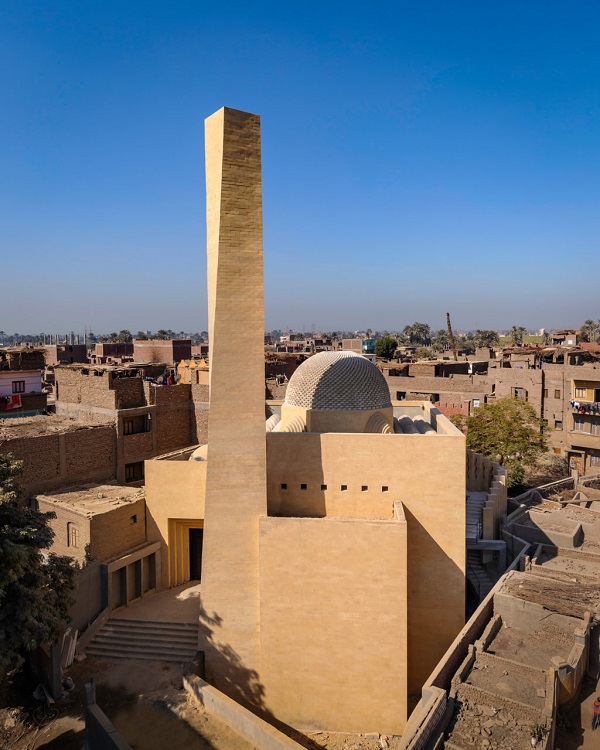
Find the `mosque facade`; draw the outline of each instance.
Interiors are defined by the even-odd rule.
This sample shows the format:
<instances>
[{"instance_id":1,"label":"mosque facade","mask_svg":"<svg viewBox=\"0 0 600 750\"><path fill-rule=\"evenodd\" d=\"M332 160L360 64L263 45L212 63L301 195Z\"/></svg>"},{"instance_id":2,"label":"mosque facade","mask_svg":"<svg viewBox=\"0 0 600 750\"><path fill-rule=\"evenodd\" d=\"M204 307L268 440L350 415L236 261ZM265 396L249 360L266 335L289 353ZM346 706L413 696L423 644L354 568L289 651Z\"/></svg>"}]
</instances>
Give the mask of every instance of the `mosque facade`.
<instances>
[{"instance_id":1,"label":"mosque facade","mask_svg":"<svg viewBox=\"0 0 600 750\"><path fill-rule=\"evenodd\" d=\"M428 402L392 402L384 376L374 364L354 352L324 352L308 358L291 377L284 402L271 402L265 415L262 226L259 117L224 107L206 121L207 210L210 359L210 410L208 443L186 462L151 461L146 464L147 506L167 549L166 585L186 581L186 532L193 528L203 528L200 633L199 649L205 653L207 680L236 699L298 729L401 734L419 690L464 623L465 563L465 437ZM241 326L246 332L245 371L241 379L230 343Z\"/></svg>"}]
</instances>

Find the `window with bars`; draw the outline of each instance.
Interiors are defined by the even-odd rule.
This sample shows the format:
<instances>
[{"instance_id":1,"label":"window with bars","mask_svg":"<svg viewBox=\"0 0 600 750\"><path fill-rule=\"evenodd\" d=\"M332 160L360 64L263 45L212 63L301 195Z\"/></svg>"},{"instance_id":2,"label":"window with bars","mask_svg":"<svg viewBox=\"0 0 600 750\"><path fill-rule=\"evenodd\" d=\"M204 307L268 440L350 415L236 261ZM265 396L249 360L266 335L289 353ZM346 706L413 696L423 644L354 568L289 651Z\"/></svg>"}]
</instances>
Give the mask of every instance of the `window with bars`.
<instances>
[{"instance_id":1,"label":"window with bars","mask_svg":"<svg viewBox=\"0 0 600 750\"><path fill-rule=\"evenodd\" d=\"M77 525L70 521L67 525L67 543L69 547L75 548L79 547L79 531Z\"/></svg>"},{"instance_id":2,"label":"window with bars","mask_svg":"<svg viewBox=\"0 0 600 750\"><path fill-rule=\"evenodd\" d=\"M574 418L574 422L573 429L575 432L585 432L585 421L583 418L575 416Z\"/></svg>"}]
</instances>

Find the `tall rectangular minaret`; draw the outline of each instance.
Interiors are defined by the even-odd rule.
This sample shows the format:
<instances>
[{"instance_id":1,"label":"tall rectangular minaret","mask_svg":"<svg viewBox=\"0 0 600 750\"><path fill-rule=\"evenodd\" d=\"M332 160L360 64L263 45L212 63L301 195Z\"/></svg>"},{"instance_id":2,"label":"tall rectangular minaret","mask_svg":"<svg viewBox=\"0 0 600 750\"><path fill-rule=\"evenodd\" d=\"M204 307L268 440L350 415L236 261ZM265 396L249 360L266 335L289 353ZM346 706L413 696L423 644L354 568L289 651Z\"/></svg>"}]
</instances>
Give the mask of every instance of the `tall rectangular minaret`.
<instances>
[{"instance_id":1,"label":"tall rectangular minaret","mask_svg":"<svg viewBox=\"0 0 600 750\"><path fill-rule=\"evenodd\" d=\"M223 107L205 121L208 286L210 363L210 401L201 600L200 647L205 651L208 680L232 696L260 703L256 682L260 665L259 642L259 516L266 515L266 462L262 206L260 122L259 116ZM243 365L240 369L239 350L235 343L242 333L244 340Z\"/></svg>"}]
</instances>

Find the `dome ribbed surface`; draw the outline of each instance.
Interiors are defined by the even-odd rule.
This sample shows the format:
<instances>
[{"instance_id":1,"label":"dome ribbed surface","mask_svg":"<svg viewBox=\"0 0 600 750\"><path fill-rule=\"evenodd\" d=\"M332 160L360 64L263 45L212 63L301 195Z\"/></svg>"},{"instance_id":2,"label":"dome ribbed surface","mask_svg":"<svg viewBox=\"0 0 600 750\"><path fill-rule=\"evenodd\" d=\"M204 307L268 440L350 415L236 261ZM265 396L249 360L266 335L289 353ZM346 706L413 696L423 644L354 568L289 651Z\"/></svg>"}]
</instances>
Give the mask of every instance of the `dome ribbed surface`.
<instances>
[{"instance_id":1,"label":"dome ribbed surface","mask_svg":"<svg viewBox=\"0 0 600 750\"><path fill-rule=\"evenodd\" d=\"M289 406L318 410L373 410L391 407L390 394L384 376L369 360L353 352L322 352L311 357L299 366L291 377L287 389L284 403Z\"/></svg>"}]
</instances>

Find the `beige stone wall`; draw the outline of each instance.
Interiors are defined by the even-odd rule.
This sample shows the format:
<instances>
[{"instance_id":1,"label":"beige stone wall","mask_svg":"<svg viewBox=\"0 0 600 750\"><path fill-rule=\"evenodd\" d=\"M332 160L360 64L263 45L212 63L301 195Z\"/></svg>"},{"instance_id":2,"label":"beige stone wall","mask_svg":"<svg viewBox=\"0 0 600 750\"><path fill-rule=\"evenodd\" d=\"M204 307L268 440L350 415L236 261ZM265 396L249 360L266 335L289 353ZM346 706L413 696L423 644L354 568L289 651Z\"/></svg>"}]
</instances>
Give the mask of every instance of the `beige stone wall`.
<instances>
[{"instance_id":1,"label":"beige stone wall","mask_svg":"<svg viewBox=\"0 0 600 750\"><path fill-rule=\"evenodd\" d=\"M105 562L118 556L146 542L145 523L145 505L143 497L133 502L124 504L116 507L107 512L94 515L91 520L90 538L91 542L91 552L94 559ZM137 517L134 523L133 516Z\"/></svg>"},{"instance_id":2,"label":"beige stone wall","mask_svg":"<svg viewBox=\"0 0 600 750\"><path fill-rule=\"evenodd\" d=\"M406 524L401 522L367 521L344 519L297 519L268 517L260 520L261 624L261 681L265 688L265 706L281 720L293 726L354 732L376 731L389 734L401 734L406 717L407 594Z\"/></svg>"},{"instance_id":3,"label":"beige stone wall","mask_svg":"<svg viewBox=\"0 0 600 750\"><path fill-rule=\"evenodd\" d=\"M162 549L162 587L172 586L172 559L175 552L170 548L169 531L169 519L195 519L203 523L204 512L206 473L207 463L195 461L150 460L145 462L145 480L147 537L149 542L160 542Z\"/></svg>"},{"instance_id":4,"label":"beige stone wall","mask_svg":"<svg viewBox=\"0 0 600 750\"><path fill-rule=\"evenodd\" d=\"M231 668L229 653L234 652L244 670L259 670L259 591L258 516L266 514L266 481L263 278L260 119L256 115L223 108L206 120L207 259L209 332L210 348L210 411L202 592L203 619L219 617L219 632L212 641L201 640L200 647L206 649L207 677L219 688L230 694L233 688L228 678ZM243 377L239 377L239 352L231 345L242 327L245 335L245 357ZM247 691L245 698L251 702L255 696Z\"/></svg>"},{"instance_id":5,"label":"beige stone wall","mask_svg":"<svg viewBox=\"0 0 600 750\"><path fill-rule=\"evenodd\" d=\"M393 432L393 417L392 408L385 409L345 411L337 410L315 410L283 404L281 410L281 420L280 431L285 431L288 424L299 417L305 425L305 431L322 433L329 432L342 432L347 433L366 432L369 421L375 414L380 414L384 422L388 424L389 428Z\"/></svg>"},{"instance_id":6,"label":"beige stone wall","mask_svg":"<svg viewBox=\"0 0 600 750\"><path fill-rule=\"evenodd\" d=\"M464 623L465 521L465 437L458 433L429 438L422 435L396 435L273 433L267 434L268 476L268 505L270 514L353 517L392 519L394 501L403 502L408 525L409 613L409 692L418 692L422 684ZM326 491L321 490L322 483L328 486Z\"/></svg>"}]
</instances>

